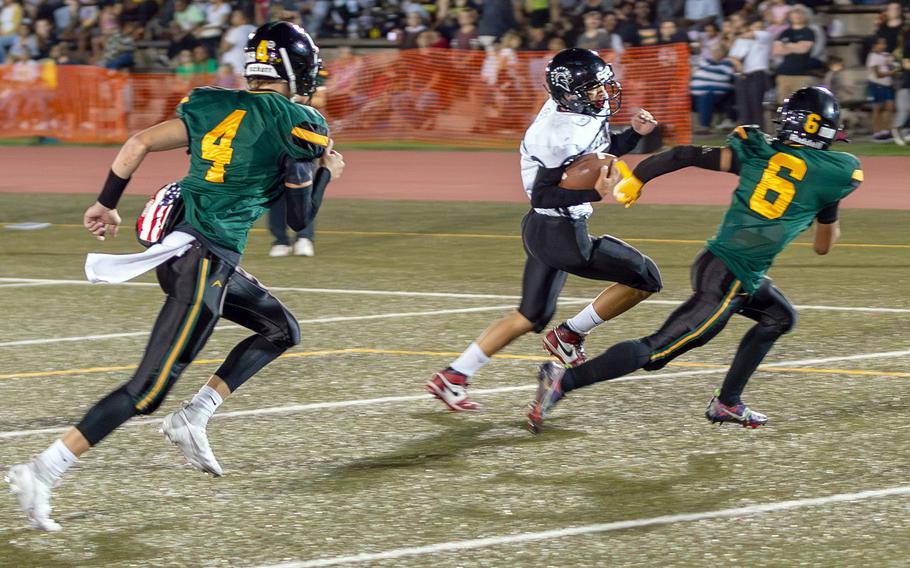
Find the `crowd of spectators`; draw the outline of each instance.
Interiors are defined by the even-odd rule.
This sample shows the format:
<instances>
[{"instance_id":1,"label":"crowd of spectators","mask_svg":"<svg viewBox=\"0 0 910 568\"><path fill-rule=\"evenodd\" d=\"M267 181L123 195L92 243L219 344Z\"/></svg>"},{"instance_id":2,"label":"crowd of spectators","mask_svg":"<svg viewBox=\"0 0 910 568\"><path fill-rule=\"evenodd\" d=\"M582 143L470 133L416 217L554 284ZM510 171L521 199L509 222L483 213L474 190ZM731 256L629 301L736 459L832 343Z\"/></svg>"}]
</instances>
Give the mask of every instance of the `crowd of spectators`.
<instances>
[{"instance_id":1,"label":"crowd of spectators","mask_svg":"<svg viewBox=\"0 0 910 568\"><path fill-rule=\"evenodd\" d=\"M624 0L233 0L0 0L0 63L49 59L62 64L93 64L113 69L150 68L169 69L182 76L220 75L225 83L242 70L244 41L256 24L270 19L297 21L316 37L342 43L368 40L404 49L426 47L487 51L498 55L525 50L547 52L574 46L620 53L630 47L681 43L690 47L692 74L691 91L698 132L709 132L714 124L724 129L734 121L763 124L766 105L805 85L824 84L837 91L842 87L843 59L826 55L827 37L840 35L838 20L819 20L812 8L833 3L818 0ZM904 142L900 130L910 114L910 37L901 2L882 3L877 0L860 0L852 4L882 4L874 34L859 45L859 57L868 67L866 104L872 108L875 139ZM156 47L149 58L140 47Z\"/></svg>"}]
</instances>

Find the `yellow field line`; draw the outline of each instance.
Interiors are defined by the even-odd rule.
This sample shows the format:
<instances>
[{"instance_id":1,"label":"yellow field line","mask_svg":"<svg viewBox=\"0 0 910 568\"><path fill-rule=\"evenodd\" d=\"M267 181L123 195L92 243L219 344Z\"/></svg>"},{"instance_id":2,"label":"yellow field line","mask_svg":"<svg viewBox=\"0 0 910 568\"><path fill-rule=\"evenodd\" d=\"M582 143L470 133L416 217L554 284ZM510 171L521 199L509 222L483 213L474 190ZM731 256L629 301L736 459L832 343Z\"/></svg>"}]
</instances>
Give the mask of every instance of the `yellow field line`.
<instances>
[{"instance_id":1,"label":"yellow field line","mask_svg":"<svg viewBox=\"0 0 910 568\"><path fill-rule=\"evenodd\" d=\"M345 349L296 352L283 354L279 358L303 358L349 354L372 354L435 357L456 357L462 353L456 352L403 350L361 348L347 348ZM759 367L762 372L792 372L797 373L901 377L910 378L910 373L852 369L834 369L803 367ZM78 375L130 370L136 369L137 365L127 365L125 366L97 367L52 371L28 372L5 374L0 374L0 379ZM497 359L535 361L548 361L553 359L547 356L500 354L493 357ZM669 366L713 369L728 367L726 365L692 362L671 362ZM223 359L198 359L193 364L221 364Z\"/></svg>"},{"instance_id":2,"label":"yellow field line","mask_svg":"<svg viewBox=\"0 0 910 568\"><path fill-rule=\"evenodd\" d=\"M317 230L316 234L335 235L362 236L410 237L427 238L425 237L451 238L516 240L521 238L520 235L508 235L461 233L411 232L373 231L323 230ZM622 240L635 243L703 245L706 240L678 239L630 238L623 238ZM836 247L855 248L910 249L910 244L841 243L837 243ZM72 224L57 224L54 226L70 228L83 228L82 225ZM790 244L794 246L811 247L813 243L803 242ZM264 232L268 229L260 228L252 228L253 232Z\"/></svg>"}]
</instances>

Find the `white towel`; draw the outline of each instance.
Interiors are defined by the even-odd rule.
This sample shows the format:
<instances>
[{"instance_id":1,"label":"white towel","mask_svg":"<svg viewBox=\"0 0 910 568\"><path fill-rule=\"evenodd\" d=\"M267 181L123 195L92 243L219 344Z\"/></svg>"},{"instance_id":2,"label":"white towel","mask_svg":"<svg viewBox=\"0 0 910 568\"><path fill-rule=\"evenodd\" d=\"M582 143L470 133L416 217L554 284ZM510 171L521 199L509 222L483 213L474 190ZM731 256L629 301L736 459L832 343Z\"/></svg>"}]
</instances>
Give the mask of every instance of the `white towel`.
<instances>
[{"instance_id":1,"label":"white towel","mask_svg":"<svg viewBox=\"0 0 910 568\"><path fill-rule=\"evenodd\" d=\"M128 254L105 254L91 253L87 255L85 266L86 278L92 283L120 283L128 281L156 267L172 258L181 256L190 248L195 237L187 233L177 231L167 235L163 241L150 247L142 253Z\"/></svg>"}]
</instances>

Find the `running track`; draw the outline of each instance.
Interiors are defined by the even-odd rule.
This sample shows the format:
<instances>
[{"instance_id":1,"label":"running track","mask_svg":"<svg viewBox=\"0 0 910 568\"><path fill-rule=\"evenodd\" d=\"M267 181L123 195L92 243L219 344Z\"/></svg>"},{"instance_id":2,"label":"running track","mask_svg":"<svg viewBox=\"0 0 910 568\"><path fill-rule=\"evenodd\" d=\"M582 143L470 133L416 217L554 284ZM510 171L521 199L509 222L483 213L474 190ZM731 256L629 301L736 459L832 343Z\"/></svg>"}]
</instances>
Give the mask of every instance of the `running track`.
<instances>
[{"instance_id":1,"label":"running track","mask_svg":"<svg viewBox=\"0 0 910 568\"><path fill-rule=\"evenodd\" d=\"M330 186L328 197L365 198L401 200L456 200L506 202L525 202L526 198L520 186L517 152L355 151L344 152L347 165L344 177ZM96 193L100 188L118 148L104 147L48 147L8 147L0 149L0 192ZM910 159L899 157L867 157L862 160L866 180L861 188L844 201L843 207L910 210L910 193L905 175L910 176ZM650 183L641 202L663 204L726 205L735 179L729 175L690 168ZM187 159L183 150L150 155L135 176L127 193L147 195L165 183L182 177L186 173ZM629 156L628 163L637 163L643 156Z\"/></svg>"}]
</instances>

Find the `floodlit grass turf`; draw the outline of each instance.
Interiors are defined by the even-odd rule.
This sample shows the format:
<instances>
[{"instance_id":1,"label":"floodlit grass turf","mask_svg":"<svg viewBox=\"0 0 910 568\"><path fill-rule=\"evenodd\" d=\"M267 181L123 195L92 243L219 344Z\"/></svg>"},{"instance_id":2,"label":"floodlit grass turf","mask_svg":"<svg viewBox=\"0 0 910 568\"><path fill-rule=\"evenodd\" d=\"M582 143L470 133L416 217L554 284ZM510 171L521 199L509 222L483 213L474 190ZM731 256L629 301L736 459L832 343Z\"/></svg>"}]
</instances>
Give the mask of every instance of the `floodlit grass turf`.
<instances>
[{"instance_id":1,"label":"floodlit grass turf","mask_svg":"<svg viewBox=\"0 0 910 568\"><path fill-rule=\"evenodd\" d=\"M55 515L66 529L55 536L28 531L10 495L0 501L0 566L247 566L685 513L906 485L910 443L907 408L910 356L805 364L758 372L745 399L772 418L769 427L756 431L708 425L700 414L748 323L737 317L714 342L681 358L661 374L704 369L701 375L616 382L574 393L554 411L539 438L523 430L524 404L532 397L535 369L542 354L537 335L519 339L475 378L476 389L519 386L524 390L477 394L486 411L476 415L451 415L430 399L279 411L212 421L209 438L228 475L215 480L181 466L180 454L148 423L124 427L95 449L67 475L54 498ZM268 259L269 234L255 230L243 265L271 286L518 295L523 257L517 231L524 205L332 200L319 217L316 258ZM276 293L302 319L303 343L257 376L223 405L221 413L315 403L421 395L424 381L468 344L512 299L411 297L284 291ZM721 520L709 520L374 562L375 566L700 566L712 562L758 565L902 566L910 552L908 497L896 497ZM96 369L136 364L145 338L132 336L0 348L0 433L66 426L130 374ZM771 274L795 304L910 308L906 285L910 244L908 212L843 210L844 243L903 247L842 247L826 257L813 256L806 237L782 255ZM0 342L147 331L160 305L161 292L154 286L49 285L0 288ZM142 199L128 199L122 208L128 230L114 241L95 242L77 226L87 196L0 195L0 223L47 220L58 225L31 233L0 229L0 277L80 279L86 251L139 251L128 228ZM720 219L722 208L639 206L598 208L591 229L629 239L660 264L667 289L657 300L681 300L688 294L688 264ZM794 361L905 349L909 314L803 309L796 331L781 340L768 362ZM589 353L654 330L673 306L649 302L597 330L589 339ZM239 329L219 329L161 409L169 412L195 391L245 332ZM53 433L0 438L0 466L26 460L53 440ZM493 307L487 312L328 322L308 319ZM564 298L592 298L602 286L570 277ZM555 317L571 316L581 303L565 303ZM357 349L345 354L307 355L306 351ZM64 369L72 374L8 377L18 373L52 373Z\"/></svg>"}]
</instances>

